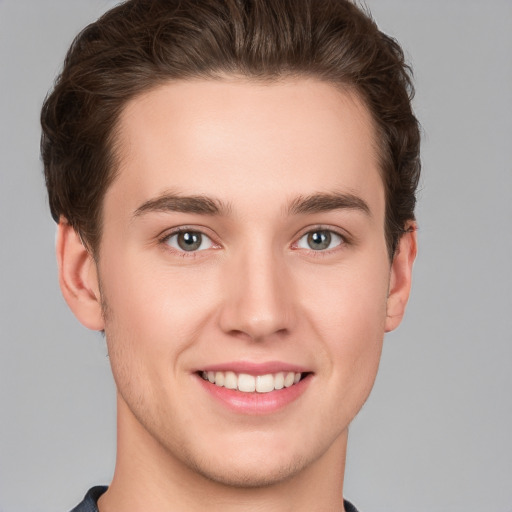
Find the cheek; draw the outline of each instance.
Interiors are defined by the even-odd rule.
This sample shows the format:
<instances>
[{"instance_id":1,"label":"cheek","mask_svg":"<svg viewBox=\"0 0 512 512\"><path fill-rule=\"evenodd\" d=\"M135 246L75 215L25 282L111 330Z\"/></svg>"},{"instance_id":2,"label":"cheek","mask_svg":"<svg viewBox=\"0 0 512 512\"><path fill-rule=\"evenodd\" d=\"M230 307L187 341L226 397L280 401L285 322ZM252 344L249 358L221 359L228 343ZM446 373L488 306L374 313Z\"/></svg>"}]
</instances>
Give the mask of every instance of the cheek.
<instances>
[{"instance_id":1,"label":"cheek","mask_svg":"<svg viewBox=\"0 0 512 512\"><path fill-rule=\"evenodd\" d=\"M314 310L316 315L322 319L325 326L333 325L334 329L341 335L349 329L366 329L376 325L382 327L385 318L388 283L388 270L377 262L373 265L363 265L359 268L352 266L340 266L327 272L322 276L313 273L305 274L301 286L309 307Z\"/></svg>"},{"instance_id":2,"label":"cheek","mask_svg":"<svg viewBox=\"0 0 512 512\"><path fill-rule=\"evenodd\" d=\"M214 306L214 280L204 272L171 268L159 267L153 262L149 263L129 254L123 260L107 261L101 267L102 294L106 303L106 333L118 344L131 348L123 352L134 354L133 359L153 359L153 365L163 360L169 360L170 351L174 355L173 359L195 341L203 323L207 321Z\"/></svg>"},{"instance_id":3,"label":"cheek","mask_svg":"<svg viewBox=\"0 0 512 512\"><path fill-rule=\"evenodd\" d=\"M376 373L380 356L386 317L386 306L388 283L388 269L381 259L367 264L341 266L322 279L318 276L308 275L302 285L303 289L315 290L314 294L304 293L303 299L305 314L318 333L333 373L350 374L352 378ZM323 286L317 286L320 281Z\"/></svg>"}]
</instances>

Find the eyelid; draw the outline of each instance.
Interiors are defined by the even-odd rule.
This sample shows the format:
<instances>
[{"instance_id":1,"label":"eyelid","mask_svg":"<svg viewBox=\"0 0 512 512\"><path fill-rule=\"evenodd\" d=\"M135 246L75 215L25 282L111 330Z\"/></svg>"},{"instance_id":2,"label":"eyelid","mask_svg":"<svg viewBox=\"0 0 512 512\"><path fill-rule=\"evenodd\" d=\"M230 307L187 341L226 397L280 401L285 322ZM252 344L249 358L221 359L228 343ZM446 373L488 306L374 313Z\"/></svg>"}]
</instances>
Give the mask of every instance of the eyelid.
<instances>
[{"instance_id":1,"label":"eyelid","mask_svg":"<svg viewBox=\"0 0 512 512\"><path fill-rule=\"evenodd\" d=\"M187 232L195 232L200 233L212 239L212 240L216 238L215 233L209 228L205 226L197 225L190 225L181 225L165 229L160 232L157 236L158 239L161 240L178 233Z\"/></svg>"},{"instance_id":2,"label":"eyelid","mask_svg":"<svg viewBox=\"0 0 512 512\"><path fill-rule=\"evenodd\" d=\"M332 233L341 238L341 243L337 246L331 249L319 250L309 249L309 253L310 252L316 254L314 255L328 254L341 248L342 247L350 244L351 240L348 234L343 230L339 228L331 226L325 225L313 225L302 229L295 238L295 242L293 242L291 247L292 249L308 251L308 249L302 249L298 247L298 243L302 238L310 233L318 231L327 231Z\"/></svg>"},{"instance_id":3,"label":"eyelid","mask_svg":"<svg viewBox=\"0 0 512 512\"><path fill-rule=\"evenodd\" d=\"M158 242L163 245L166 245L169 250L176 252L183 256L187 256L192 257L198 253L205 251L212 248L216 249L221 247L220 243L217 242L215 236L211 234L211 230L205 227L201 226L184 225L164 230L163 232L158 235ZM207 249L203 249L194 251L186 251L175 248L167 244L167 242L171 237L185 232L189 232L198 233L207 238L211 241L212 246Z\"/></svg>"},{"instance_id":4,"label":"eyelid","mask_svg":"<svg viewBox=\"0 0 512 512\"><path fill-rule=\"evenodd\" d=\"M300 240L306 235L312 232L319 231L328 231L340 237L342 241L339 245L331 249L319 250L310 249L309 252L319 256L326 253L328 254L344 246L351 244L351 238L345 231L338 227L327 225L323 225L319 224L306 227L300 230L298 234L294 237L295 241L291 244L291 248L296 250L300 249L297 245ZM158 237L158 242L164 244L173 236L185 232L196 232L208 238L211 242L214 249L223 247L217 240L216 236L212 234L210 229L203 226L191 225L183 225L164 230ZM193 256L208 249L203 249L199 251L191 251L189 252L180 250L167 246L170 250L178 252L182 255L189 256Z\"/></svg>"}]
</instances>

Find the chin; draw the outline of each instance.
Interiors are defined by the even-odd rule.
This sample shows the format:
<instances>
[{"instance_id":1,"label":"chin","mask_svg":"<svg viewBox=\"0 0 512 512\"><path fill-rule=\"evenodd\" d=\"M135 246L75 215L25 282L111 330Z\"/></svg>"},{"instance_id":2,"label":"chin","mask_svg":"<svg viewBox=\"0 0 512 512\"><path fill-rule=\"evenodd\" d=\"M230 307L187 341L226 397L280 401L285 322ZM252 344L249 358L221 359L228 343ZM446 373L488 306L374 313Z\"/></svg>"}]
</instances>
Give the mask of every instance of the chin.
<instances>
[{"instance_id":1,"label":"chin","mask_svg":"<svg viewBox=\"0 0 512 512\"><path fill-rule=\"evenodd\" d=\"M192 464L192 469L206 479L221 485L237 488L258 488L267 487L280 484L292 478L307 466L306 461L297 457L296 459L287 463L273 460L272 464L246 460L234 461L232 459L226 460L224 464L207 464L205 460L200 464Z\"/></svg>"}]
</instances>

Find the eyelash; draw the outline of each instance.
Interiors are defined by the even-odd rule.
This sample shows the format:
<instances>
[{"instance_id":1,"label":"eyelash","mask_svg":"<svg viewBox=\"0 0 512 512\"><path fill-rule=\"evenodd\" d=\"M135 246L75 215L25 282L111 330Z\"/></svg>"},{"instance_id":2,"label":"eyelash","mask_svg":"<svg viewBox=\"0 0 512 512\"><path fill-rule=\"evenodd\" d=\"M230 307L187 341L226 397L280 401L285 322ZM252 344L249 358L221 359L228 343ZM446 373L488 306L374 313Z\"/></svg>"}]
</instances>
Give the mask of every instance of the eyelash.
<instances>
[{"instance_id":1,"label":"eyelash","mask_svg":"<svg viewBox=\"0 0 512 512\"><path fill-rule=\"evenodd\" d=\"M169 244L169 240L174 236L176 236L182 233L196 233L210 240L213 248L219 248L220 244L216 243L211 236L205 233L201 228L185 226L182 226L164 234L163 236L159 237L159 243L164 246L166 246L166 249L184 258L195 258L199 256L199 253L204 252L206 249L191 251L180 250L172 247Z\"/></svg>"},{"instance_id":2,"label":"eyelash","mask_svg":"<svg viewBox=\"0 0 512 512\"><path fill-rule=\"evenodd\" d=\"M163 236L159 237L159 243L165 246L169 250L183 258L191 257L193 258L198 257L200 253L212 248L216 249L221 247L219 243L215 242L212 237L204 232L202 228L182 226L164 234ZM330 255L335 252L350 244L350 241L346 235L341 233L337 230L330 227L320 225L318 226L310 227L305 230L297 237L295 242L290 246L294 250L299 250L298 244L304 237L313 233L324 232L339 237L340 241L338 245L330 249L318 250L301 248L307 251L312 257L322 257ZM187 251L174 248L169 245L169 239L182 233L196 233L210 240L212 247L208 247L207 249Z\"/></svg>"},{"instance_id":3,"label":"eyelash","mask_svg":"<svg viewBox=\"0 0 512 512\"><path fill-rule=\"evenodd\" d=\"M336 252L341 250L350 244L350 240L347 235L331 227L321 225L309 227L302 231L300 235L296 238L296 242L292 243L292 249L297 250L301 249L298 245L301 240L306 236L311 234L320 232L327 233L339 238L339 242L335 247L322 250L309 249L305 249L310 257L326 257L331 255Z\"/></svg>"}]
</instances>

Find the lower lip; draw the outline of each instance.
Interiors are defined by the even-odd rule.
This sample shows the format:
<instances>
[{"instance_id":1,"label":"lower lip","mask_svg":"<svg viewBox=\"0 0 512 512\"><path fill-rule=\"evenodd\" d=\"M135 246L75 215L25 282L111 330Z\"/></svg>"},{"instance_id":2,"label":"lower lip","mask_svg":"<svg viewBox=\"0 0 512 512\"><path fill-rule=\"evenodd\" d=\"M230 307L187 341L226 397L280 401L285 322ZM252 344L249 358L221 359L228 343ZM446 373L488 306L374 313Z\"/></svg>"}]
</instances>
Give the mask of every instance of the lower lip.
<instances>
[{"instance_id":1,"label":"lower lip","mask_svg":"<svg viewBox=\"0 0 512 512\"><path fill-rule=\"evenodd\" d=\"M265 393L260 393L256 392L248 393L223 387L217 386L197 375L201 385L209 394L233 411L244 414L260 415L263 414L270 414L279 410L298 399L304 392L309 384L312 376L308 375L296 384L286 388Z\"/></svg>"}]
</instances>

